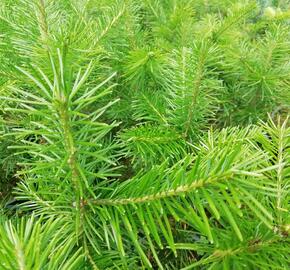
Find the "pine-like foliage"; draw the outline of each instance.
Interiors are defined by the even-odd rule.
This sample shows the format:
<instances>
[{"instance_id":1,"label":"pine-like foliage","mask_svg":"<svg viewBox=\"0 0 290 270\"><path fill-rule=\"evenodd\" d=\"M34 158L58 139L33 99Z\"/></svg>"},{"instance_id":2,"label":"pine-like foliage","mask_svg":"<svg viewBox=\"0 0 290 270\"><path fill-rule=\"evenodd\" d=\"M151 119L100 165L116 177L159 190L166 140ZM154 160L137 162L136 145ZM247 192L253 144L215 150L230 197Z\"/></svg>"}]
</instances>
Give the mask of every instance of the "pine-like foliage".
<instances>
[{"instance_id":1,"label":"pine-like foliage","mask_svg":"<svg viewBox=\"0 0 290 270\"><path fill-rule=\"evenodd\" d=\"M290 6L288 1L166 0L2 0L0 4L0 232L0 269L7 270L47 269L52 270L95 269L289 269L289 237L290 131L288 115L290 103Z\"/></svg>"}]
</instances>

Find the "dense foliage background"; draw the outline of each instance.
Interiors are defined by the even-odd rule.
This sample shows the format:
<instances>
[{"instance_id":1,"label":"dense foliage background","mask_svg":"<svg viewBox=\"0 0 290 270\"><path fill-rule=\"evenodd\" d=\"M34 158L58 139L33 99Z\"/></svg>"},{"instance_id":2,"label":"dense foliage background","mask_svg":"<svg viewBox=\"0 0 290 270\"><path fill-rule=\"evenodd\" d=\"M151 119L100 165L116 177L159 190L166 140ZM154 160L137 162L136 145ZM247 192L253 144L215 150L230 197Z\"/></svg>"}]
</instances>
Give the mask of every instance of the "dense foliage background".
<instances>
[{"instance_id":1,"label":"dense foliage background","mask_svg":"<svg viewBox=\"0 0 290 270\"><path fill-rule=\"evenodd\" d=\"M288 118L290 102L290 1L187 0L1 0L0 8L0 269L36 270L41 269L247 269L289 269L289 239L290 131Z\"/></svg>"}]
</instances>

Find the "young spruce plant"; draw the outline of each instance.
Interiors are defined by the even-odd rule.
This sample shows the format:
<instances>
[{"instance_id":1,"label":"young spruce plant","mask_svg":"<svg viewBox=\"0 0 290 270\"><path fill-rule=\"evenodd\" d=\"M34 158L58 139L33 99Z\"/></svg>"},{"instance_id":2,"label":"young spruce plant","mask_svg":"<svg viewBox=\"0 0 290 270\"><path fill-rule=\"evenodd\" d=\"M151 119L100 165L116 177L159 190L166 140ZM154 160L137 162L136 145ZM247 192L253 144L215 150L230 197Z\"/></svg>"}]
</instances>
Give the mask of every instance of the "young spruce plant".
<instances>
[{"instance_id":1,"label":"young spruce plant","mask_svg":"<svg viewBox=\"0 0 290 270\"><path fill-rule=\"evenodd\" d=\"M290 217L289 213L290 161L290 129L288 116L290 103L290 1L235 0L2 0L0 4L0 270L23 270L184 269L285 270L290 268Z\"/></svg>"}]
</instances>

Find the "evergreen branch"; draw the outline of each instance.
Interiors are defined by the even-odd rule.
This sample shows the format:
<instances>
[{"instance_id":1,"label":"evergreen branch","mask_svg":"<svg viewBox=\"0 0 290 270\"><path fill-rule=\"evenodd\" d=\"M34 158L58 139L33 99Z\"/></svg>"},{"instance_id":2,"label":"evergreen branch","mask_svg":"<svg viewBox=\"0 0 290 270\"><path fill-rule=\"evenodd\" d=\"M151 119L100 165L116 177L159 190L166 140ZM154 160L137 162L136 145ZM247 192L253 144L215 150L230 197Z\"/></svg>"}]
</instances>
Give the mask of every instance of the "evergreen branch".
<instances>
[{"instance_id":1,"label":"evergreen branch","mask_svg":"<svg viewBox=\"0 0 290 270\"><path fill-rule=\"evenodd\" d=\"M198 97L201 85L201 82L204 75L204 71L205 57L207 56L202 53L200 56L200 57L197 64L197 69L195 77L194 84L192 92L191 101L188 112L187 120L185 124L185 129L184 136L187 137L188 135L189 129L192 122L193 112L194 114L194 109L193 109L196 103L197 97Z\"/></svg>"},{"instance_id":2,"label":"evergreen branch","mask_svg":"<svg viewBox=\"0 0 290 270\"><path fill-rule=\"evenodd\" d=\"M239 9L230 16L225 19L219 28L214 34L215 39L219 38L220 36L234 25L241 21L243 19L245 19L252 13L256 6L256 3L253 2L243 7L242 10Z\"/></svg>"},{"instance_id":3,"label":"evergreen branch","mask_svg":"<svg viewBox=\"0 0 290 270\"><path fill-rule=\"evenodd\" d=\"M0 241L0 250L1 260L0 265L2 269L20 269L22 270L29 269L33 270L45 268L51 268L60 269L63 267L70 270L78 269L83 266L83 256L81 249L73 250L74 239L69 236L65 241L62 233L67 232L67 226L63 224L60 218L52 218L45 221L41 218L37 220L32 214L32 217L28 219L21 218L15 225L10 221L6 221L4 224L0 222L0 232L1 236ZM67 258L69 254L71 258Z\"/></svg>"},{"instance_id":4,"label":"evergreen branch","mask_svg":"<svg viewBox=\"0 0 290 270\"><path fill-rule=\"evenodd\" d=\"M282 124L281 128L278 133L278 142L279 140L278 149L277 162L278 166L277 173L277 202L276 207L279 214L279 210L283 208L282 205L283 179L283 170L285 165L285 161L284 150L287 144L283 144L287 135L286 130L286 126L287 120ZM278 223L282 224L282 219L281 215L278 215ZM288 131L288 137L290 133Z\"/></svg>"},{"instance_id":5,"label":"evergreen branch","mask_svg":"<svg viewBox=\"0 0 290 270\"><path fill-rule=\"evenodd\" d=\"M49 48L47 44L49 35L48 25L46 15L45 4L44 0L39 0L39 2L38 6L40 15L39 18L39 27L41 35L42 40L45 45L46 43L46 49L49 50Z\"/></svg>"},{"instance_id":6,"label":"evergreen branch","mask_svg":"<svg viewBox=\"0 0 290 270\"><path fill-rule=\"evenodd\" d=\"M119 9L119 11L115 14L114 14L113 18L110 18L110 20L105 22L106 24L105 28L103 29L102 30L94 41L92 45L92 48L96 48L95 47L100 41L100 40L104 38L107 34L114 26L119 20L122 17L126 10L126 5L123 3ZM101 26L101 21L99 21L99 22Z\"/></svg>"},{"instance_id":7,"label":"evergreen branch","mask_svg":"<svg viewBox=\"0 0 290 270\"><path fill-rule=\"evenodd\" d=\"M141 94L141 95L145 101L148 105L153 111L161 121L162 122L164 123L162 124L168 125L168 123L166 119L159 111L153 103L152 105L152 102L143 94Z\"/></svg>"},{"instance_id":8,"label":"evergreen branch","mask_svg":"<svg viewBox=\"0 0 290 270\"><path fill-rule=\"evenodd\" d=\"M289 121L288 117L282 122L279 116L278 119L277 125L271 118L268 123L262 123L263 126L269 137L271 137L272 142L268 142L263 133L258 137L258 141L261 142L262 147L267 151L270 156L271 160L276 166L276 170L272 177L275 182L276 186L276 201L274 204L276 207L275 215L277 216L276 222L278 227L284 226L287 221L285 214L285 209L287 213L287 205L283 203L286 196L287 198L287 190L289 183L290 176L287 170L289 167L289 154L287 150L290 144L289 137L290 139L290 130L287 126L288 121Z\"/></svg>"},{"instance_id":9,"label":"evergreen branch","mask_svg":"<svg viewBox=\"0 0 290 270\"><path fill-rule=\"evenodd\" d=\"M169 127L163 127L152 125L144 125L123 131L120 135L124 147L127 151L126 156L132 157L132 163L136 161L140 161L146 165L152 165L157 163L163 160L170 159L174 161L179 159L183 157L186 153L186 143L181 135L179 134L173 129Z\"/></svg>"},{"instance_id":10,"label":"evergreen branch","mask_svg":"<svg viewBox=\"0 0 290 270\"><path fill-rule=\"evenodd\" d=\"M197 262L189 265L189 266L182 268L182 270L187 270L196 268L197 266L213 264L221 262L227 258L231 257L235 258L248 253L254 253L264 249L270 246L276 246L283 243L287 243L288 242L283 239L279 238L275 237L276 238L267 239L265 240L257 239L257 241L251 241L246 245L239 247L228 249L220 250L222 249L217 249L212 252L212 254L205 258L200 260ZM184 248L185 246L190 250L196 250L196 246L195 245L185 244L179 243L181 244L176 244L177 248L180 247Z\"/></svg>"},{"instance_id":11,"label":"evergreen branch","mask_svg":"<svg viewBox=\"0 0 290 270\"><path fill-rule=\"evenodd\" d=\"M120 205L133 204L144 203L162 199L170 198L171 197L180 196L188 193L193 192L198 189L217 182L217 180L227 180L233 176L234 175L228 174L226 175L220 176L215 178L211 178L204 180L205 179L200 180L196 180L194 183L187 185L183 185L179 186L175 189L171 189L157 193L152 195L148 195L141 197L136 198L114 199L99 199L91 201L93 204L100 205L116 205L114 206Z\"/></svg>"},{"instance_id":12,"label":"evergreen branch","mask_svg":"<svg viewBox=\"0 0 290 270\"><path fill-rule=\"evenodd\" d=\"M184 137L191 140L197 136L197 130L202 129L201 123L206 123L202 120L206 117L210 117L214 112L215 108L214 109L215 98L212 94L213 89L221 88L218 81L213 79L209 80L207 78L212 72L210 69L210 62L216 60L216 48L206 41L202 40L199 44L193 44L193 48L182 48L180 52L176 52L175 59L172 63L173 70L177 70L174 73L175 77L174 81L176 83L169 92L170 93L168 100L170 107L169 115L171 123L177 126L182 133Z\"/></svg>"}]
</instances>

